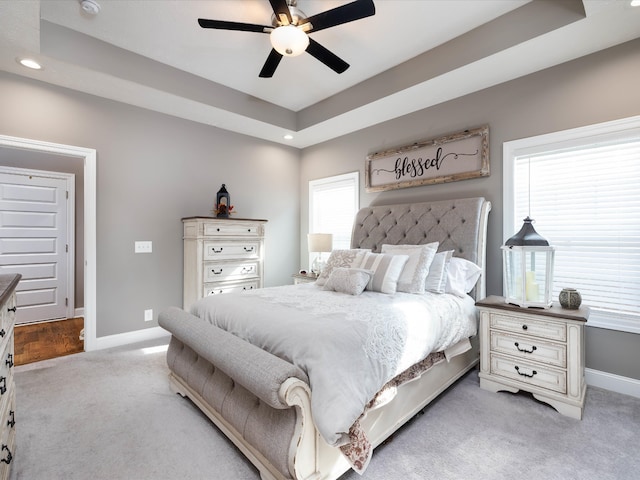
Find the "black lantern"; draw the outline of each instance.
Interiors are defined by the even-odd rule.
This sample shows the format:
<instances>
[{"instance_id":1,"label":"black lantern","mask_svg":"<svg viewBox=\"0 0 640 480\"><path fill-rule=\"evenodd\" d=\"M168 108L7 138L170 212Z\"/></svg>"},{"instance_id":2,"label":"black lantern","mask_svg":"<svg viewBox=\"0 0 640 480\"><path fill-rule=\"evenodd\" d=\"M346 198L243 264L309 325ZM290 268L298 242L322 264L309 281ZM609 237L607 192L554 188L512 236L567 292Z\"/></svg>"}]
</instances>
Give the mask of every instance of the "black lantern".
<instances>
[{"instance_id":1,"label":"black lantern","mask_svg":"<svg viewBox=\"0 0 640 480\"><path fill-rule=\"evenodd\" d=\"M231 205L230 200L230 196L224 183L216 195L216 218L228 218L229 216Z\"/></svg>"},{"instance_id":2,"label":"black lantern","mask_svg":"<svg viewBox=\"0 0 640 480\"><path fill-rule=\"evenodd\" d=\"M503 255L505 301L523 307L530 307L549 308L552 304L553 271L554 259L554 247L549 246L549 242L539 235L532 226L533 219L526 217L520 231L506 241L502 247Z\"/></svg>"}]
</instances>

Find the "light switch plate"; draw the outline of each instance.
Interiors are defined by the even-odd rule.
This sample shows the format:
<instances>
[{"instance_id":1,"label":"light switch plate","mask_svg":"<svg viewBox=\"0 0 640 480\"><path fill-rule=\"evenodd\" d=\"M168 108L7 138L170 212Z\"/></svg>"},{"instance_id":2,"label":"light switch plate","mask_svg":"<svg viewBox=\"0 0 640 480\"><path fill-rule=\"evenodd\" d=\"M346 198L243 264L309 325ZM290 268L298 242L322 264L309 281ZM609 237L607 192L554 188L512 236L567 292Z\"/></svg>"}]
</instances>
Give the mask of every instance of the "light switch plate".
<instances>
[{"instance_id":1,"label":"light switch plate","mask_svg":"<svg viewBox=\"0 0 640 480\"><path fill-rule=\"evenodd\" d=\"M144 320L147 321L152 321L153 319L153 310L151 309L146 309L144 312Z\"/></svg>"},{"instance_id":2,"label":"light switch plate","mask_svg":"<svg viewBox=\"0 0 640 480\"><path fill-rule=\"evenodd\" d=\"M135 253L152 253L152 241L135 241Z\"/></svg>"}]
</instances>

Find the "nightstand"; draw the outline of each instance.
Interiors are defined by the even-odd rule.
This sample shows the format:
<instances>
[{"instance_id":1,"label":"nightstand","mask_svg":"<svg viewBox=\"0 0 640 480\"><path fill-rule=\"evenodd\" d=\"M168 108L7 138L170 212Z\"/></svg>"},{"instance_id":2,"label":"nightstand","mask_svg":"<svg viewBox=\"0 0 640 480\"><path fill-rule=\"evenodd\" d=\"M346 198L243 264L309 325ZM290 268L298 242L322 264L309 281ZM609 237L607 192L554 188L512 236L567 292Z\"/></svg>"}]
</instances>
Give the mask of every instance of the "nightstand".
<instances>
[{"instance_id":1,"label":"nightstand","mask_svg":"<svg viewBox=\"0 0 640 480\"><path fill-rule=\"evenodd\" d=\"M307 273L309 274L295 273L297 274L293 274L293 280L294 284L308 283L312 283L316 281L318 277L318 276L313 274Z\"/></svg>"},{"instance_id":2,"label":"nightstand","mask_svg":"<svg viewBox=\"0 0 640 480\"><path fill-rule=\"evenodd\" d=\"M505 303L504 297L490 296L476 303L480 313L480 388L494 392L505 390L513 393L522 390L532 393L535 398L552 406L561 414L581 420L587 386L584 379L585 358L584 351L584 327L589 315L589 308L583 306L577 310L564 309L555 304L549 309L525 308Z\"/></svg>"}]
</instances>

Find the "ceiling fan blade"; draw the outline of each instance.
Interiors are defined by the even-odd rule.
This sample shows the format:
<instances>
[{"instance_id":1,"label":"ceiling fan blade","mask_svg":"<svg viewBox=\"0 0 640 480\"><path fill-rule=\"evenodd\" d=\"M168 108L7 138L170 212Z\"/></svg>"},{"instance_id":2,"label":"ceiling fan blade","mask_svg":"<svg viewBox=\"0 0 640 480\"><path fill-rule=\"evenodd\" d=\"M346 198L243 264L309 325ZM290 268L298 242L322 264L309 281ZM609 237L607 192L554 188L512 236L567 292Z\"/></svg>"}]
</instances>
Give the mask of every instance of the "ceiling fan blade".
<instances>
[{"instance_id":1,"label":"ceiling fan blade","mask_svg":"<svg viewBox=\"0 0 640 480\"><path fill-rule=\"evenodd\" d=\"M348 4L311 16L299 23L300 26L310 22L313 27L311 31L313 32L368 17L375 14L375 6L372 0L357 0Z\"/></svg>"},{"instance_id":2,"label":"ceiling fan blade","mask_svg":"<svg viewBox=\"0 0 640 480\"><path fill-rule=\"evenodd\" d=\"M275 71L279 64L283 56L274 49L272 49L262 69L259 74L259 77L264 78L271 78L275 72Z\"/></svg>"},{"instance_id":3,"label":"ceiling fan blade","mask_svg":"<svg viewBox=\"0 0 640 480\"><path fill-rule=\"evenodd\" d=\"M269 0L276 17L280 24L285 26L290 24L293 22L288 5L286 0Z\"/></svg>"},{"instance_id":4,"label":"ceiling fan blade","mask_svg":"<svg viewBox=\"0 0 640 480\"><path fill-rule=\"evenodd\" d=\"M333 70L338 73L342 73L349 68L349 64L309 37L309 45L305 51Z\"/></svg>"},{"instance_id":5,"label":"ceiling fan blade","mask_svg":"<svg viewBox=\"0 0 640 480\"><path fill-rule=\"evenodd\" d=\"M263 33L267 33L274 27L237 22L205 19L198 19L198 23L202 28L221 29L228 30L245 31ZM265 29L269 29L266 32Z\"/></svg>"}]
</instances>

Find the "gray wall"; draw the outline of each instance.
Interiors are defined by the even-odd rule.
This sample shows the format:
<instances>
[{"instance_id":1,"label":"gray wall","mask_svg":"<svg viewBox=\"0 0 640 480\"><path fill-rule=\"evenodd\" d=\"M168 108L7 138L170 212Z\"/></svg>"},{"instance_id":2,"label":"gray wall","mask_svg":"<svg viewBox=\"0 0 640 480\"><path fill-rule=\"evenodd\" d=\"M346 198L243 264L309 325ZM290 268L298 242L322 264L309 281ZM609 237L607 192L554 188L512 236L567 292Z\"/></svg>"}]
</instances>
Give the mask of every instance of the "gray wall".
<instances>
[{"instance_id":1,"label":"gray wall","mask_svg":"<svg viewBox=\"0 0 640 480\"><path fill-rule=\"evenodd\" d=\"M374 204L398 203L483 195L493 203L489 225L487 259L487 289L489 294L502 294L501 259L503 202L502 197L502 145L508 141L633 116L640 114L640 96L636 93L640 78L640 39L619 46L448 102L305 149L302 156L300 185L301 195L301 234L305 234L308 227L308 181L351 171L361 171L361 207ZM478 126L490 125L490 177L369 194L364 191L364 158L369 154ZM587 327L586 350L586 367L640 380L640 335ZM300 258L302 264L306 263L306 249L302 246Z\"/></svg>"},{"instance_id":2,"label":"gray wall","mask_svg":"<svg viewBox=\"0 0 640 480\"><path fill-rule=\"evenodd\" d=\"M265 284L269 286L290 283L292 273L299 269L296 253L299 247L299 150L61 88L6 73L0 71L0 134L97 149L97 336L102 337L157 326L156 321L144 322L143 311L152 307L155 315L168 305L182 306L182 217L210 214L219 185L226 183L238 217L267 219ZM135 240L153 240L153 254L134 254Z\"/></svg>"}]
</instances>

